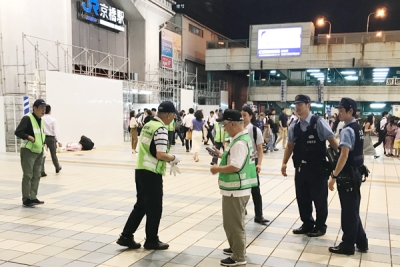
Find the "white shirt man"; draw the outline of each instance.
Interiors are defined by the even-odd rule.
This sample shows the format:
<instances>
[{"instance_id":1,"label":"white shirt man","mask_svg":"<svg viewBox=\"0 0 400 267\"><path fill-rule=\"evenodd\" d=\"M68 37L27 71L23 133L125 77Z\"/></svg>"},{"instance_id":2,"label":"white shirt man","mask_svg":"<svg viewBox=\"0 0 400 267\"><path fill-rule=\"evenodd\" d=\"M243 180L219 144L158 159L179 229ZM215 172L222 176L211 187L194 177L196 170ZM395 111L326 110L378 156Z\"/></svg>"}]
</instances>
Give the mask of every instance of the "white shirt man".
<instances>
[{"instance_id":1,"label":"white shirt man","mask_svg":"<svg viewBox=\"0 0 400 267\"><path fill-rule=\"evenodd\" d=\"M50 115L49 114L45 114L43 117L44 125L44 131L47 137L48 136L52 136L54 137L56 142L60 142L60 136L58 124L56 119Z\"/></svg>"},{"instance_id":2,"label":"white shirt man","mask_svg":"<svg viewBox=\"0 0 400 267\"><path fill-rule=\"evenodd\" d=\"M190 128L192 125L192 120L194 119L194 115L190 113L186 115L183 120L183 124L186 128Z\"/></svg>"},{"instance_id":3,"label":"white shirt man","mask_svg":"<svg viewBox=\"0 0 400 267\"><path fill-rule=\"evenodd\" d=\"M385 125L387 122L387 117L385 116L383 116L380 122L380 130L383 130Z\"/></svg>"}]
</instances>

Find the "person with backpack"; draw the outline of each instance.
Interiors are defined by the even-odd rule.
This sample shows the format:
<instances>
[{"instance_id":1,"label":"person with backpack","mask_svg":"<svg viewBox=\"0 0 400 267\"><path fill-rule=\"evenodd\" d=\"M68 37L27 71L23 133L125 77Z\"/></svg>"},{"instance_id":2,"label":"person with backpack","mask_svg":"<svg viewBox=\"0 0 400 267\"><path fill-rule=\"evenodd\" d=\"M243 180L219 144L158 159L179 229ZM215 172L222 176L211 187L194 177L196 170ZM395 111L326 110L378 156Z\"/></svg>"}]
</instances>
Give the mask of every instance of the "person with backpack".
<instances>
[{"instance_id":1,"label":"person with backpack","mask_svg":"<svg viewBox=\"0 0 400 267\"><path fill-rule=\"evenodd\" d=\"M245 129L247 129L253 144L253 153L252 158L254 158L256 167L258 186L253 187L251 190L255 211L255 215L254 222L265 225L270 221L263 217L262 204L262 197L260 191L259 178L259 174L261 170L263 155L263 143L264 145L263 135L260 129L255 125L255 121L254 114L250 107L246 106L242 108L241 113L243 120Z\"/></svg>"},{"instance_id":2,"label":"person with backpack","mask_svg":"<svg viewBox=\"0 0 400 267\"><path fill-rule=\"evenodd\" d=\"M378 142L373 145L375 149L378 146L383 143L383 146L385 146L385 134L384 129L385 131L385 126L388 120L388 112L386 111L385 110L382 114L382 118L379 124L379 129L377 126L378 132L378 136L379 134L378 141ZM386 156L386 152L384 148L384 153Z\"/></svg>"}]
</instances>

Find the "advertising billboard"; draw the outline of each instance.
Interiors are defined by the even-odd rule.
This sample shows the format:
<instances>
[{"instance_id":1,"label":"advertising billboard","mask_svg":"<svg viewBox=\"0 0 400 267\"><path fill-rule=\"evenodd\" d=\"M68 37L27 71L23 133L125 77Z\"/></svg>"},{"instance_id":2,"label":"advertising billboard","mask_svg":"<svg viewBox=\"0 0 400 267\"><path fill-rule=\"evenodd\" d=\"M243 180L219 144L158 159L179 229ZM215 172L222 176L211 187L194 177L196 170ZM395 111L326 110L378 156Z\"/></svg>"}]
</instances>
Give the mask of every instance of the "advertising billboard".
<instances>
[{"instance_id":1,"label":"advertising billboard","mask_svg":"<svg viewBox=\"0 0 400 267\"><path fill-rule=\"evenodd\" d=\"M258 58L278 57L282 57L301 56L302 27L291 27L289 28L258 29L258 35L257 54Z\"/></svg>"},{"instance_id":2,"label":"advertising billboard","mask_svg":"<svg viewBox=\"0 0 400 267\"><path fill-rule=\"evenodd\" d=\"M173 63L181 61L181 35L175 33L171 31L164 29L161 33L161 58L162 66L165 68L170 68L172 69L175 64Z\"/></svg>"}]
</instances>

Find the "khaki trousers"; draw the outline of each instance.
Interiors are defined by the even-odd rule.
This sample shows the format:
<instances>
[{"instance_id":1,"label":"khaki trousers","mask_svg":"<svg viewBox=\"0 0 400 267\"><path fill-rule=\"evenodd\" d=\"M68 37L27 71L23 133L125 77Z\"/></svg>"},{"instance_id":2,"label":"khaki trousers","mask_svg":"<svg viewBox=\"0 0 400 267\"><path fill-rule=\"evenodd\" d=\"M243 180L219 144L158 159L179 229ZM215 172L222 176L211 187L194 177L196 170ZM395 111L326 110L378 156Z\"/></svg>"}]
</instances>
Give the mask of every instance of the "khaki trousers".
<instances>
[{"instance_id":1,"label":"khaki trousers","mask_svg":"<svg viewBox=\"0 0 400 267\"><path fill-rule=\"evenodd\" d=\"M130 130L131 138L131 142L132 150L136 150L137 145L138 141L138 133L137 128L131 128Z\"/></svg>"},{"instance_id":2,"label":"khaki trousers","mask_svg":"<svg viewBox=\"0 0 400 267\"><path fill-rule=\"evenodd\" d=\"M279 137L277 141L276 140L276 145L282 140L283 140L282 147L284 148L286 147L287 135L288 128L286 127L284 128L280 128L279 131Z\"/></svg>"},{"instance_id":3,"label":"khaki trousers","mask_svg":"<svg viewBox=\"0 0 400 267\"><path fill-rule=\"evenodd\" d=\"M22 172L23 170L22 187L22 201L29 199L33 200L37 198L37 194L40 180L41 176L43 157L43 152L39 154L31 152L30 150L25 148L21 148L20 153Z\"/></svg>"},{"instance_id":4,"label":"khaki trousers","mask_svg":"<svg viewBox=\"0 0 400 267\"><path fill-rule=\"evenodd\" d=\"M245 208L250 197L251 196L237 197L233 197L223 196L222 201L222 206L223 224L226 235L231 249L233 253L231 257L233 260L241 262L245 261L246 247L246 237L244 224L245 216Z\"/></svg>"}]
</instances>

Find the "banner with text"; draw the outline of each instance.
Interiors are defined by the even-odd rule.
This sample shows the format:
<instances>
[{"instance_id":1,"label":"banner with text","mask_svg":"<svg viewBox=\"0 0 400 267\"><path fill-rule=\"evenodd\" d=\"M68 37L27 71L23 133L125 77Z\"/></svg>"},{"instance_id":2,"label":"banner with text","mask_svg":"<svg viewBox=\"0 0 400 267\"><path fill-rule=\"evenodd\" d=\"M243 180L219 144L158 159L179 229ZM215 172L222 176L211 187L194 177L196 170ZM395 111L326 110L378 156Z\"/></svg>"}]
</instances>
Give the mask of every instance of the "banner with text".
<instances>
[{"instance_id":1,"label":"banner with text","mask_svg":"<svg viewBox=\"0 0 400 267\"><path fill-rule=\"evenodd\" d=\"M323 98L323 83L320 81L318 81L318 102L322 102L324 101Z\"/></svg>"},{"instance_id":2,"label":"banner with text","mask_svg":"<svg viewBox=\"0 0 400 267\"><path fill-rule=\"evenodd\" d=\"M286 102L287 96L287 80L281 80L281 102Z\"/></svg>"},{"instance_id":3,"label":"banner with text","mask_svg":"<svg viewBox=\"0 0 400 267\"><path fill-rule=\"evenodd\" d=\"M181 61L181 35L175 33L171 31L164 29L161 33L161 57L162 65L164 68L168 68L172 69L176 64L175 62L177 62Z\"/></svg>"}]
</instances>

